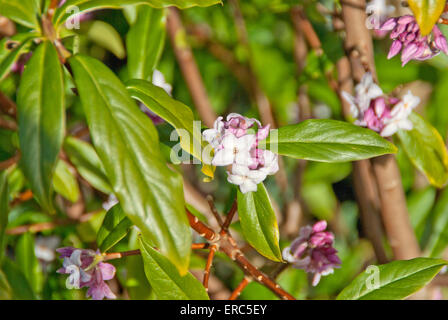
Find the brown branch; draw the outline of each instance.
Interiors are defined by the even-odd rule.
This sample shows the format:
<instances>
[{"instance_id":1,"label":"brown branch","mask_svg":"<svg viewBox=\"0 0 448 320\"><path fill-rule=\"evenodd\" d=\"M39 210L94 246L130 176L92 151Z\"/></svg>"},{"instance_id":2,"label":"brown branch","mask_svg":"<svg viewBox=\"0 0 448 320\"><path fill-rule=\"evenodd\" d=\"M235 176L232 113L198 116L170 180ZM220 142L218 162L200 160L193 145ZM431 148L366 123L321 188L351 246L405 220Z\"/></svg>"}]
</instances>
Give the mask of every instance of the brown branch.
<instances>
[{"instance_id":1,"label":"brown branch","mask_svg":"<svg viewBox=\"0 0 448 320\"><path fill-rule=\"evenodd\" d=\"M217 116L211 105L207 95L205 87L191 49L186 40L186 33L182 23L178 9L172 7L168 9L169 11L167 22L167 29L172 45L176 57L196 108L201 118L208 127L213 127L213 124Z\"/></svg>"},{"instance_id":2,"label":"brown branch","mask_svg":"<svg viewBox=\"0 0 448 320\"><path fill-rule=\"evenodd\" d=\"M16 113L17 111L15 103L7 96L2 92L0 90L0 110L4 113L14 118L16 118Z\"/></svg>"},{"instance_id":3,"label":"brown branch","mask_svg":"<svg viewBox=\"0 0 448 320\"><path fill-rule=\"evenodd\" d=\"M210 247L209 255L208 256L205 269L204 272L203 281L203 285L206 291L208 291L208 283L210 275L211 268L213 261L214 256L216 251L217 251L217 246L216 244L212 244Z\"/></svg>"},{"instance_id":4,"label":"brown branch","mask_svg":"<svg viewBox=\"0 0 448 320\"><path fill-rule=\"evenodd\" d=\"M390 244L394 254L395 259L410 259L420 255L419 247L412 227L410 222L399 170L394 155L384 155L370 160L371 161L375 175L381 203L381 210L382 218ZM366 13L358 8L365 7L365 0L352 0L342 2L342 16L346 26L345 48L350 60L352 76L358 83L366 71L371 72L375 80L376 76L373 54L373 46L371 36L369 31L365 26Z\"/></svg>"},{"instance_id":5,"label":"brown branch","mask_svg":"<svg viewBox=\"0 0 448 320\"><path fill-rule=\"evenodd\" d=\"M249 278L245 277L244 278L237 287L232 293L228 300L236 300L241 293L244 289L250 282L251 281Z\"/></svg>"},{"instance_id":6,"label":"brown branch","mask_svg":"<svg viewBox=\"0 0 448 320\"><path fill-rule=\"evenodd\" d=\"M207 201L209 205L210 209L216 220L220 226L223 226L223 222L220 215L219 214L214 204L213 197L209 195L206 198Z\"/></svg>"},{"instance_id":7,"label":"brown branch","mask_svg":"<svg viewBox=\"0 0 448 320\"><path fill-rule=\"evenodd\" d=\"M210 228L200 221L187 209L186 210L187 216L191 226L200 236L205 238L211 242L218 245L219 250L226 254L230 259L237 263L238 266L249 276L269 289L282 299L289 300L295 300L295 298L285 291L282 288L266 275L260 271L247 260L241 251L237 246L233 238L227 233L219 235Z\"/></svg>"},{"instance_id":8,"label":"brown branch","mask_svg":"<svg viewBox=\"0 0 448 320\"><path fill-rule=\"evenodd\" d=\"M15 155L12 157L6 160L0 162L0 170L4 170L10 167L15 164L20 160L21 156L21 155L20 151L17 151Z\"/></svg>"},{"instance_id":9,"label":"brown branch","mask_svg":"<svg viewBox=\"0 0 448 320\"><path fill-rule=\"evenodd\" d=\"M237 204L237 200L235 199L232 204L232 206L226 217L226 219L222 225L221 232L221 234L229 232L228 231L228 229L234 217L238 207Z\"/></svg>"}]
</instances>

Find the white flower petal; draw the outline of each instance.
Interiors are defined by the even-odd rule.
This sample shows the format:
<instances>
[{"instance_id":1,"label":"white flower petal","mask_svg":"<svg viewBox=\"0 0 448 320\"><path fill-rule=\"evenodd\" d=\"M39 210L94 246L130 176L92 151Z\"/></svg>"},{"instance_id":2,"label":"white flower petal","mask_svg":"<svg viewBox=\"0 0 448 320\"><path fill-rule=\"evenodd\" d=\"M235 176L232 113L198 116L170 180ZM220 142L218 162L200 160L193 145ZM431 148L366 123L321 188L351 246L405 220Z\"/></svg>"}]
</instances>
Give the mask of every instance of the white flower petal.
<instances>
[{"instance_id":1,"label":"white flower petal","mask_svg":"<svg viewBox=\"0 0 448 320\"><path fill-rule=\"evenodd\" d=\"M257 191L257 184L256 184L250 179L245 179L244 183L240 185L240 189L243 194L247 193L248 192L253 192Z\"/></svg>"}]
</instances>

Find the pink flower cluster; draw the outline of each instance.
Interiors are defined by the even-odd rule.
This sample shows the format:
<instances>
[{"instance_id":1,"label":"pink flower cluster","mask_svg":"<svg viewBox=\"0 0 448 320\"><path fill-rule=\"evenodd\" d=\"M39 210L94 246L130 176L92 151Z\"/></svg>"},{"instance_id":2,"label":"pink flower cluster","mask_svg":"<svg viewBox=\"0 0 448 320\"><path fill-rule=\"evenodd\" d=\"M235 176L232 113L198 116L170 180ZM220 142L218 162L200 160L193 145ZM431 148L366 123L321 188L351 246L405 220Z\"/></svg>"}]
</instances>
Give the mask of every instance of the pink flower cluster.
<instances>
[{"instance_id":1,"label":"pink flower cluster","mask_svg":"<svg viewBox=\"0 0 448 320\"><path fill-rule=\"evenodd\" d=\"M105 297L109 299L115 299L116 297L104 280L111 280L115 275L116 269L112 264L101 262L102 257L100 253L92 250L84 249L79 249L71 247L64 247L56 250L60 254L60 258L63 258L63 267L57 270L58 273L65 274L70 274L66 281L66 287L69 289L79 289L85 287L89 287L87 294L88 298L90 296L94 300L101 300Z\"/></svg>"},{"instance_id":2,"label":"pink flower cluster","mask_svg":"<svg viewBox=\"0 0 448 320\"><path fill-rule=\"evenodd\" d=\"M252 118L248 118L236 113L228 114L226 121L223 121L223 117L218 117L214 124L214 128L210 129L204 130L203 135L204 139L209 142L214 149L214 155L212 161L213 166L232 166L231 172L228 172L228 182L239 186L242 193L245 193L257 190L257 184L261 183L269 175L275 174L278 170L278 156L270 151L257 148L259 142L267 138L269 134L269 124L263 127L259 121ZM256 125L257 133L250 133Z\"/></svg>"},{"instance_id":3,"label":"pink flower cluster","mask_svg":"<svg viewBox=\"0 0 448 320\"><path fill-rule=\"evenodd\" d=\"M350 103L352 116L356 118L355 124L365 127L380 133L381 136L386 137L393 135L399 130L412 130L413 124L408 118L414 108L420 103L420 99L409 92L401 99L385 97L380 87L374 83L370 73L366 73L361 82L355 88L355 95L354 97L346 92L342 92L342 96Z\"/></svg>"},{"instance_id":4,"label":"pink flower cluster","mask_svg":"<svg viewBox=\"0 0 448 320\"><path fill-rule=\"evenodd\" d=\"M292 242L290 247L285 248L283 251L283 259L293 264L293 267L305 270L306 272L314 274L312 285L315 286L319 283L321 276L324 276L333 273L334 268L340 268L341 262L337 254L337 250L333 247L334 235L330 232L325 231L327 227L327 223L323 220L316 223L312 226L307 226L300 228L299 237Z\"/></svg>"},{"instance_id":5,"label":"pink flower cluster","mask_svg":"<svg viewBox=\"0 0 448 320\"><path fill-rule=\"evenodd\" d=\"M406 15L405 16L397 17L388 19L379 29L380 31L389 32L390 30L390 38L394 40L388 54L388 60L401 52L401 56L402 66L406 65L410 60L427 60L442 52L448 55L448 45L445 37L437 26L434 26L432 31L429 35L423 36L421 35L419 27L413 15Z\"/></svg>"}]
</instances>

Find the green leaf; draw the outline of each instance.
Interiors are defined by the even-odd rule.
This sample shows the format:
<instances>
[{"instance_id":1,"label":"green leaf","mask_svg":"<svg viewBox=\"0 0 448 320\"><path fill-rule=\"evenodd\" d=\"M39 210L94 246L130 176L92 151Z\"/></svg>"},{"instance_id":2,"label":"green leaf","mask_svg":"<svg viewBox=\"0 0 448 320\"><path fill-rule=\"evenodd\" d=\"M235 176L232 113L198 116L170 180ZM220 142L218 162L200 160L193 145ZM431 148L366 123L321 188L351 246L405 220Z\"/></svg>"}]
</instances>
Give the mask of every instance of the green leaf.
<instances>
[{"instance_id":1,"label":"green leaf","mask_svg":"<svg viewBox=\"0 0 448 320\"><path fill-rule=\"evenodd\" d=\"M76 168L80 175L95 188L107 194L112 193L112 189L105 173L104 168L94 148L88 143L73 137L66 137L63 147L70 160Z\"/></svg>"},{"instance_id":2,"label":"green leaf","mask_svg":"<svg viewBox=\"0 0 448 320\"><path fill-rule=\"evenodd\" d=\"M244 194L238 190L237 198L238 204L238 213L243 233L246 240L262 255L274 261L282 261L281 251L279 245L279 232L276 217L273 209L266 189L262 183L260 183L256 192L248 192Z\"/></svg>"},{"instance_id":3,"label":"green leaf","mask_svg":"<svg viewBox=\"0 0 448 320\"><path fill-rule=\"evenodd\" d=\"M428 187L421 190L412 191L408 194L407 199L407 205L412 226L417 237L417 239L421 240L425 230L425 226L427 225L428 217L434 204L436 196L436 189L432 187Z\"/></svg>"},{"instance_id":4,"label":"green leaf","mask_svg":"<svg viewBox=\"0 0 448 320\"><path fill-rule=\"evenodd\" d=\"M73 173L71 172L70 168L64 160L58 160L53 178L54 190L68 200L74 203L78 201L80 194L78 183Z\"/></svg>"},{"instance_id":5,"label":"green leaf","mask_svg":"<svg viewBox=\"0 0 448 320\"><path fill-rule=\"evenodd\" d=\"M420 29L422 36L425 36L431 32L434 26L444 10L446 1L444 0L408 0L408 4L413 12Z\"/></svg>"},{"instance_id":6,"label":"green leaf","mask_svg":"<svg viewBox=\"0 0 448 320\"><path fill-rule=\"evenodd\" d=\"M102 224L98 232L97 239L98 248L99 247L101 252L105 252L111 248L127 235L130 230L132 223L127 217L120 205L116 204L107 212L105 216Z\"/></svg>"},{"instance_id":7,"label":"green leaf","mask_svg":"<svg viewBox=\"0 0 448 320\"><path fill-rule=\"evenodd\" d=\"M165 25L166 19L165 10L161 9L155 9L148 6L137 6L137 19L130 29L126 37L126 44L128 55L127 59L129 75L131 79L136 79L151 80L152 74L159 60L163 50L165 41Z\"/></svg>"},{"instance_id":8,"label":"green leaf","mask_svg":"<svg viewBox=\"0 0 448 320\"><path fill-rule=\"evenodd\" d=\"M126 56L126 51L122 40L120 35L113 26L103 21L96 20L94 21L90 21L82 24L80 32L86 35L87 39L101 47L109 51L115 55L119 59L124 59Z\"/></svg>"},{"instance_id":9,"label":"green leaf","mask_svg":"<svg viewBox=\"0 0 448 320\"><path fill-rule=\"evenodd\" d=\"M193 113L190 108L180 102L173 99L161 88L148 81L135 79L126 82L127 88L132 97L140 101L150 110L171 124L178 132L180 139L180 144L183 149L192 155L197 159L202 159L201 152L201 146L204 147L208 145L202 138L200 127L194 128L194 118Z\"/></svg>"},{"instance_id":10,"label":"green leaf","mask_svg":"<svg viewBox=\"0 0 448 320\"><path fill-rule=\"evenodd\" d=\"M191 233L186 215L181 175L167 167L160 152L158 134L151 120L141 112L136 104L128 94L124 86L111 70L95 59L77 54L69 59L86 117L94 145L103 164L109 180L123 209L134 224L177 266L182 274L187 272L191 247Z\"/></svg>"},{"instance_id":11,"label":"green leaf","mask_svg":"<svg viewBox=\"0 0 448 320\"><path fill-rule=\"evenodd\" d=\"M395 300L404 299L417 291L430 282L433 278L447 262L439 259L423 258L416 258L411 260L402 260L396 261L376 267L371 267L367 269L354 279L337 297L338 300Z\"/></svg>"},{"instance_id":12,"label":"green leaf","mask_svg":"<svg viewBox=\"0 0 448 320\"><path fill-rule=\"evenodd\" d=\"M176 268L171 262L140 238L139 240L141 253L143 259L146 276L158 299L163 300L208 300L209 298L204 287L191 273L181 276Z\"/></svg>"},{"instance_id":13,"label":"green leaf","mask_svg":"<svg viewBox=\"0 0 448 320\"><path fill-rule=\"evenodd\" d=\"M409 118L412 122L414 126L412 130L407 131L403 130L398 130L398 136L406 153L414 165L425 174L431 184L439 188L446 184L448 180L448 154L443 140L437 130L421 117L413 112Z\"/></svg>"},{"instance_id":14,"label":"green leaf","mask_svg":"<svg viewBox=\"0 0 448 320\"><path fill-rule=\"evenodd\" d=\"M28 51L31 40L35 38L29 35L22 40L11 49L8 49L7 46L9 45L7 40L3 39L1 43L2 47L2 51L0 53L0 80L3 80L7 76L8 76L11 71L11 69L16 61L20 58L20 56ZM13 39L12 42L16 42Z\"/></svg>"},{"instance_id":15,"label":"green leaf","mask_svg":"<svg viewBox=\"0 0 448 320\"><path fill-rule=\"evenodd\" d=\"M334 120L305 120L299 124L282 127L276 130L272 130L268 138L259 145L276 153L294 158L326 162L339 162L359 160L396 152L396 147L388 141L382 138L372 130L364 128L345 122Z\"/></svg>"},{"instance_id":16,"label":"green leaf","mask_svg":"<svg viewBox=\"0 0 448 320\"><path fill-rule=\"evenodd\" d=\"M31 28L40 29L37 17L40 9L36 6L36 2L33 0L0 0L0 14L26 27Z\"/></svg>"},{"instance_id":17,"label":"green leaf","mask_svg":"<svg viewBox=\"0 0 448 320\"><path fill-rule=\"evenodd\" d=\"M123 6L132 5L145 4L155 8L163 8L173 6L183 9L195 6L205 7L208 6L223 2L220 0L69 0L56 10L53 19L56 26L58 26L73 15L79 13L84 13L96 10L109 8L110 9L119 9L125 7ZM74 12L70 12L70 7L74 6L79 8ZM7 1L9 0L2 0Z\"/></svg>"},{"instance_id":18,"label":"green leaf","mask_svg":"<svg viewBox=\"0 0 448 320\"><path fill-rule=\"evenodd\" d=\"M448 245L448 189L444 189L440 195L436 203L433 214L433 227L430 238L428 242L429 257L437 257L441 255L443 251Z\"/></svg>"},{"instance_id":19,"label":"green leaf","mask_svg":"<svg viewBox=\"0 0 448 320\"><path fill-rule=\"evenodd\" d=\"M6 277L6 276L2 270L0 270L0 300L11 300L12 298L12 290Z\"/></svg>"},{"instance_id":20,"label":"green leaf","mask_svg":"<svg viewBox=\"0 0 448 320\"><path fill-rule=\"evenodd\" d=\"M5 249L4 250L5 245L6 229L8 224L9 204L9 195L8 176L6 171L2 171L0 174L0 266L2 261Z\"/></svg>"},{"instance_id":21,"label":"green leaf","mask_svg":"<svg viewBox=\"0 0 448 320\"><path fill-rule=\"evenodd\" d=\"M33 289L34 292L38 292L41 284L42 275L39 263L35 255L35 247L34 238L31 233L27 232L20 237L17 243L16 250L16 263L20 268Z\"/></svg>"},{"instance_id":22,"label":"green leaf","mask_svg":"<svg viewBox=\"0 0 448 320\"><path fill-rule=\"evenodd\" d=\"M320 180L316 180L313 182L307 182L303 184L302 189L302 196L310 212L316 217L320 220L332 220L338 205L338 201L331 184L327 182Z\"/></svg>"},{"instance_id":23,"label":"green leaf","mask_svg":"<svg viewBox=\"0 0 448 320\"><path fill-rule=\"evenodd\" d=\"M17 300L33 300L38 299L34 292L27 279L19 266L8 258L7 257L4 261L2 268L5 274L12 289L13 293L13 298Z\"/></svg>"},{"instance_id":24,"label":"green leaf","mask_svg":"<svg viewBox=\"0 0 448 320\"><path fill-rule=\"evenodd\" d=\"M25 176L29 182L34 195L45 210L51 212L53 211L52 196L52 182L53 174L65 132L65 101L63 75L56 50L49 41L44 41L35 51L26 68L21 79L17 102L19 131L19 138L22 155L21 164Z\"/></svg>"}]
</instances>

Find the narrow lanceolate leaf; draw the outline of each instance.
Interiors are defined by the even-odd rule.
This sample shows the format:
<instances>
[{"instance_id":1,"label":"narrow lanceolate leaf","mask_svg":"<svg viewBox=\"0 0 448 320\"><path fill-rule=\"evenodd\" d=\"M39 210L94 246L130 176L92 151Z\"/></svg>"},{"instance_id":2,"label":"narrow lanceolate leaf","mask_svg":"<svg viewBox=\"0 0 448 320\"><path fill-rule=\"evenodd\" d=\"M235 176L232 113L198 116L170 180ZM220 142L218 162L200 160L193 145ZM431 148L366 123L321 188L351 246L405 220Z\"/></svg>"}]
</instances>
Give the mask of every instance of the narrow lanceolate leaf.
<instances>
[{"instance_id":1,"label":"narrow lanceolate leaf","mask_svg":"<svg viewBox=\"0 0 448 320\"><path fill-rule=\"evenodd\" d=\"M143 80L131 80L126 83L130 95L144 104L149 109L168 122L176 129L179 135L181 147L197 159L201 160L201 148L207 147L207 142L202 140L200 128L200 123L195 129L194 124L194 118L193 113L190 108L180 102L173 99L161 88L154 85L151 82Z\"/></svg>"},{"instance_id":2,"label":"narrow lanceolate leaf","mask_svg":"<svg viewBox=\"0 0 448 320\"><path fill-rule=\"evenodd\" d=\"M73 137L66 137L63 147L70 160L76 168L80 175L95 188L100 191L107 194L112 193L112 188L105 173L104 168L94 148L88 143Z\"/></svg>"},{"instance_id":3,"label":"narrow lanceolate leaf","mask_svg":"<svg viewBox=\"0 0 448 320\"><path fill-rule=\"evenodd\" d=\"M33 38L32 36L27 36L26 38L22 37L23 38L16 43L16 40L11 40L10 42L6 41L1 41L3 45L0 50L0 80L4 79L5 77L9 75L14 64L20 57L20 56L28 51L30 43ZM12 50L7 48L12 45L13 46Z\"/></svg>"},{"instance_id":4,"label":"narrow lanceolate leaf","mask_svg":"<svg viewBox=\"0 0 448 320\"><path fill-rule=\"evenodd\" d=\"M65 131L65 107L63 74L56 50L49 41L45 41L36 49L23 74L20 85L17 104L19 129L19 138L22 155L21 166L35 196L45 211L53 211L52 198L52 178L59 152L62 144Z\"/></svg>"},{"instance_id":5,"label":"narrow lanceolate leaf","mask_svg":"<svg viewBox=\"0 0 448 320\"><path fill-rule=\"evenodd\" d=\"M29 28L34 28L39 29L39 24L37 19L39 10L34 0L0 0L0 14L16 22Z\"/></svg>"},{"instance_id":6,"label":"narrow lanceolate leaf","mask_svg":"<svg viewBox=\"0 0 448 320\"><path fill-rule=\"evenodd\" d=\"M421 34L424 36L430 33L437 21L440 17L444 9L446 1L444 0L408 0L409 6L413 12L420 29Z\"/></svg>"},{"instance_id":7,"label":"narrow lanceolate leaf","mask_svg":"<svg viewBox=\"0 0 448 320\"><path fill-rule=\"evenodd\" d=\"M32 300L37 299L36 295L27 279L19 266L11 260L9 258L5 258L2 268L12 290L13 299L18 300Z\"/></svg>"},{"instance_id":8,"label":"narrow lanceolate leaf","mask_svg":"<svg viewBox=\"0 0 448 320\"><path fill-rule=\"evenodd\" d=\"M40 266L35 254L35 244L34 237L31 233L27 232L20 237L17 244L16 249L16 262L22 271L24 275L35 292L38 292L41 284L42 276Z\"/></svg>"},{"instance_id":9,"label":"narrow lanceolate leaf","mask_svg":"<svg viewBox=\"0 0 448 320\"><path fill-rule=\"evenodd\" d=\"M161 254L155 250L147 243L143 239L139 239L141 254L143 259L145 272L147 278L158 299L163 300L208 300L209 298L204 287L191 273L181 276L173 264Z\"/></svg>"},{"instance_id":10,"label":"narrow lanceolate leaf","mask_svg":"<svg viewBox=\"0 0 448 320\"><path fill-rule=\"evenodd\" d=\"M430 282L433 278L447 262L439 259L423 258L417 258L410 260L401 260L378 266L372 266L368 268L357 277L338 295L337 299L342 300L397 300L404 299L417 291Z\"/></svg>"},{"instance_id":11,"label":"narrow lanceolate leaf","mask_svg":"<svg viewBox=\"0 0 448 320\"><path fill-rule=\"evenodd\" d=\"M413 122L414 126L412 130L407 131L403 130L398 131L398 135L401 142L406 153L414 165L425 174L431 184L439 188L446 184L448 180L448 154L443 140L438 131L422 118L418 114L412 113L409 118Z\"/></svg>"},{"instance_id":12,"label":"narrow lanceolate leaf","mask_svg":"<svg viewBox=\"0 0 448 320\"><path fill-rule=\"evenodd\" d=\"M126 53L123 42L121 36L115 28L111 25L103 21L96 20L86 22L81 25L80 33L85 34L88 40L105 49L113 53L116 57L120 59L125 59Z\"/></svg>"},{"instance_id":13,"label":"narrow lanceolate leaf","mask_svg":"<svg viewBox=\"0 0 448 320\"><path fill-rule=\"evenodd\" d=\"M238 202L238 214L245 239L262 255L274 261L282 261L281 251L279 247L279 232L276 217L273 209L266 189L262 183L259 183L257 192L250 192L243 194L238 190L237 200Z\"/></svg>"},{"instance_id":14,"label":"narrow lanceolate leaf","mask_svg":"<svg viewBox=\"0 0 448 320\"><path fill-rule=\"evenodd\" d=\"M10 286L6 276L2 270L0 270L0 300L8 300L12 299L13 295L12 294L12 290Z\"/></svg>"},{"instance_id":15,"label":"narrow lanceolate leaf","mask_svg":"<svg viewBox=\"0 0 448 320\"><path fill-rule=\"evenodd\" d=\"M448 190L446 187L438 198L437 202L434 209L433 228L428 244L428 249L430 257L437 257L441 255L448 244Z\"/></svg>"},{"instance_id":16,"label":"narrow lanceolate leaf","mask_svg":"<svg viewBox=\"0 0 448 320\"><path fill-rule=\"evenodd\" d=\"M124 86L111 70L95 59L81 55L76 55L69 59L95 148L104 166L106 174L124 210L133 223L178 267L181 273L186 273L189 261L191 241L191 234L186 215L181 176L167 167L160 150L158 134L151 120L143 114L128 94Z\"/></svg>"},{"instance_id":17,"label":"narrow lanceolate leaf","mask_svg":"<svg viewBox=\"0 0 448 320\"><path fill-rule=\"evenodd\" d=\"M116 9L123 8L123 6L144 4L156 8L163 8L171 6L175 6L181 9L197 6L204 7L223 2L220 0L68 0L60 7L55 12L53 19L56 25L59 25L75 14L88 12L96 10L109 8L110 9ZM69 9L75 7L78 9L72 11ZM9 0L2 0L7 1Z\"/></svg>"},{"instance_id":18,"label":"narrow lanceolate leaf","mask_svg":"<svg viewBox=\"0 0 448 320\"><path fill-rule=\"evenodd\" d=\"M54 190L65 198L73 203L77 202L79 198L80 194L79 186L74 174L71 170L67 163L60 159L57 163L53 179Z\"/></svg>"},{"instance_id":19,"label":"narrow lanceolate leaf","mask_svg":"<svg viewBox=\"0 0 448 320\"><path fill-rule=\"evenodd\" d=\"M165 37L165 26L166 18L164 9L155 9L145 5L137 7L137 18L135 22L131 27L126 37L126 44L128 56L127 60L130 79L137 79L150 80L153 72L159 60L164 47Z\"/></svg>"},{"instance_id":20,"label":"narrow lanceolate leaf","mask_svg":"<svg viewBox=\"0 0 448 320\"><path fill-rule=\"evenodd\" d=\"M9 206L9 189L8 187L7 172L3 170L0 174L0 265L3 258L5 243L6 230L8 222Z\"/></svg>"},{"instance_id":21,"label":"narrow lanceolate leaf","mask_svg":"<svg viewBox=\"0 0 448 320\"><path fill-rule=\"evenodd\" d=\"M324 119L326 120L307 120L295 125L290 125L271 131L270 135L267 140L261 143L264 147L276 153L294 158L326 162L338 162L359 160L396 152L396 147L373 131L346 122Z\"/></svg>"},{"instance_id":22,"label":"narrow lanceolate leaf","mask_svg":"<svg viewBox=\"0 0 448 320\"><path fill-rule=\"evenodd\" d=\"M101 252L105 252L111 248L128 234L132 225L132 223L127 217L120 205L116 203L106 214L102 224L98 232L97 237L97 243L99 248Z\"/></svg>"}]
</instances>

